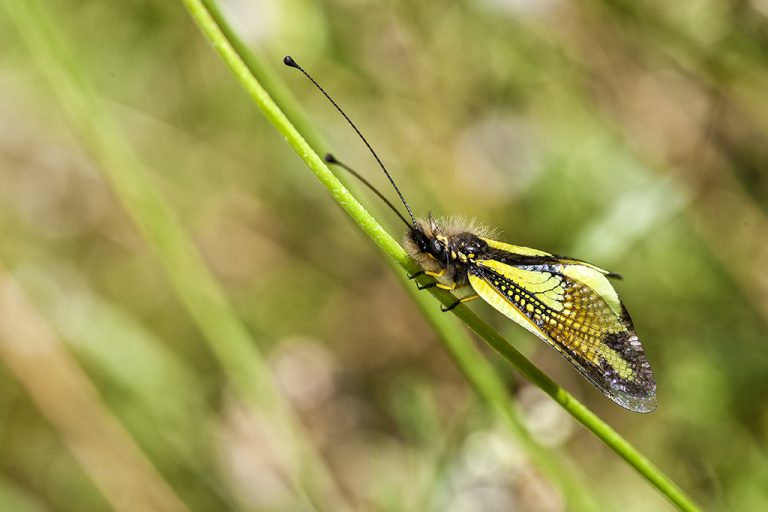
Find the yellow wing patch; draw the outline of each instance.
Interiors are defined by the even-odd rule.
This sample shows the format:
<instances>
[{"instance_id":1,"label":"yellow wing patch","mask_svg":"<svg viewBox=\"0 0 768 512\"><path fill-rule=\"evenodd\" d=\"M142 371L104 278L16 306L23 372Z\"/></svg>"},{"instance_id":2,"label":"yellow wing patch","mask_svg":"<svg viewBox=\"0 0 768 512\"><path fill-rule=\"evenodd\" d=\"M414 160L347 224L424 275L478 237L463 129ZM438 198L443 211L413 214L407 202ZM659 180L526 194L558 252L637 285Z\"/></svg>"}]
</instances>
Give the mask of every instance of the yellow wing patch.
<instances>
[{"instance_id":1,"label":"yellow wing patch","mask_svg":"<svg viewBox=\"0 0 768 512\"><path fill-rule=\"evenodd\" d=\"M518 246L506 243L491 239L482 238L490 247L511 253L528 256L553 256L552 254L539 250L521 246Z\"/></svg>"},{"instance_id":2,"label":"yellow wing patch","mask_svg":"<svg viewBox=\"0 0 768 512\"><path fill-rule=\"evenodd\" d=\"M490 259L477 261L469 273L469 282L477 294L502 313L551 345L607 396L624 407L641 412L653 411L656 407L655 381L629 317L615 291L601 269L571 260L560 260L564 263L552 265L550 260L541 265L513 265ZM494 248L515 247L498 242ZM530 253L515 252L516 255L536 256Z\"/></svg>"},{"instance_id":3,"label":"yellow wing patch","mask_svg":"<svg viewBox=\"0 0 768 512\"><path fill-rule=\"evenodd\" d=\"M609 305L616 315L620 317L622 314L622 305L617 293L611 284L605 276L607 272L591 265L579 264L566 264L562 266L562 273L572 279L582 283L595 292L603 300Z\"/></svg>"},{"instance_id":4,"label":"yellow wing patch","mask_svg":"<svg viewBox=\"0 0 768 512\"><path fill-rule=\"evenodd\" d=\"M497 292L495 288L484 279L475 275L469 274L469 280L470 284L475 291L480 297L506 316L514 321L545 341L549 341L547 335L541 331L538 327L503 295Z\"/></svg>"},{"instance_id":5,"label":"yellow wing patch","mask_svg":"<svg viewBox=\"0 0 768 512\"><path fill-rule=\"evenodd\" d=\"M562 311L564 307L564 279L560 275L529 270L509 265L493 260L481 260L476 263L481 266L492 270L517 283L529 293L535 294L537 300L542 302L546 306L555 311ZM517 302L523 300L522 306L530 306L532 301L526 304L525 299L518 294L512 297ZM502 292L506 291L507 285L500 283L499 285Z\"/></svg>"}]
</instances>

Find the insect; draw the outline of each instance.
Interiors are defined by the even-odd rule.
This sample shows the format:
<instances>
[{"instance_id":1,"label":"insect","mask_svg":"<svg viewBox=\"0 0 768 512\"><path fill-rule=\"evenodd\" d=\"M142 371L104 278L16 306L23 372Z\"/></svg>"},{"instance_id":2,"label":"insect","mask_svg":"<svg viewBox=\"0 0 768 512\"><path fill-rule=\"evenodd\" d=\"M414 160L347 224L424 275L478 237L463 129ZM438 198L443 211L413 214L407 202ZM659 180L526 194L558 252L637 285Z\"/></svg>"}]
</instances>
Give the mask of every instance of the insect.
<instances>
[{"instance_id":1,"label":"insect","mask_svg":"<svg viewBox=\"0 0 768 512\"><path fill-rule=\"evenodd\" d=\"M609 279L618 275L584 261L499 241L494 230L457 218L435 218L417 219L393 179L372 147L348 116L313 78L290 57L286 56L283 63L299 70L321 91L352 127L373 155L401 200L410 218L406 219L381 193L357 173L330 155L325 155L326 162L339 165L353 174L385 201L409 228L403 240L408 254L422 269L410 278L422 275L432 276L433 282L419 286L419 290L435 287L454 292L458 299L442 311L449 311L460 304L479 298L541 339L557 351L603 394L622 407L637 412L652 412L657 407L655 379L630 317Z\"/></svg>"}]
</instances>

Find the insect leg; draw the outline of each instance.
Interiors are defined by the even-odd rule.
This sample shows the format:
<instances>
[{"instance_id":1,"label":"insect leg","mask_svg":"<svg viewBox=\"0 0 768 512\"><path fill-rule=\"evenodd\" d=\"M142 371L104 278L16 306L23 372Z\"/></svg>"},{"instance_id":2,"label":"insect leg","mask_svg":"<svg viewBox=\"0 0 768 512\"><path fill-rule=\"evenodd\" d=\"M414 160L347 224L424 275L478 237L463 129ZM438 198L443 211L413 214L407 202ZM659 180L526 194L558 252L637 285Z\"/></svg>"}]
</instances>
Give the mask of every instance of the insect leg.
<instances>
[{"instance_id":1,"label":"insect leg","mask_svg":"<svg viewBox=\"0 0 768 512\"><path fill-rule=\"evenodd\" d=\"M438 278L444 275L445 273L445 269L440 270L442 271L436 273L434 272L427 271L421 270L417 272L412 274L408 274L408 279L413 279L419 276L424 275L428 275L432 277Z\"/></svg>"},{"instance_id":2,"label":"insect leg","mask_svg":"<svg viewBox=\"0 0 768 512\"><path fill-rule=\"evenodd\" d=\"M444 290L451 291L455 290L457 286L455 282L449 285L444 284L437 282L433 282L423 285L417 284L417 289L422 290L437 287Z\"/></svg>"},{"instance_id":3,"label":"insect leg","mask_svg":"<svg viewBox=\"0 0 768 512\"><path fill-rule=\"evenodd\" d=\"M447 307L441 305L441 310L442 312L446 312L450 311L462 303L468 302L475 299L479 298L479 295L472 295L458 300L449 306Z\"/></svg>"}]
</instances>

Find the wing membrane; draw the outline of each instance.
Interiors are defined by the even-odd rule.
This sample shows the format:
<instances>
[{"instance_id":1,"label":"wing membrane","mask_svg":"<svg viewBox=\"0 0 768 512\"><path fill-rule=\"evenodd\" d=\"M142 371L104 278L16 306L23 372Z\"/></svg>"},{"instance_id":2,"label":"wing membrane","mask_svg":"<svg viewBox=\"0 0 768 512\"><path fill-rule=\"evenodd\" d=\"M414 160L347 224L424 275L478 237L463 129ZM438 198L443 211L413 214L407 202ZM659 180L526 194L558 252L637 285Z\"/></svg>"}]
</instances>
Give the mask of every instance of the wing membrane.
<instances>
[{"instance_id":1,"label":"wing membrane","mask_svg":"<svg viewBox=\"0 0 768 512\"><path fill-rule=\"evenodd\" d=\"M469 272L470 284L480 296L498 310L542 339L558 351L593 384L612 400L626 408L639 412L650 412L656 408L655 381L648 362L627 311L606 276L606 271L576 260L555 257L546 253L540 255L529 252L512 252L502 249L500 242L495 250L506 253L507 257L477 260Z\"/></svg>"}]
</instances>

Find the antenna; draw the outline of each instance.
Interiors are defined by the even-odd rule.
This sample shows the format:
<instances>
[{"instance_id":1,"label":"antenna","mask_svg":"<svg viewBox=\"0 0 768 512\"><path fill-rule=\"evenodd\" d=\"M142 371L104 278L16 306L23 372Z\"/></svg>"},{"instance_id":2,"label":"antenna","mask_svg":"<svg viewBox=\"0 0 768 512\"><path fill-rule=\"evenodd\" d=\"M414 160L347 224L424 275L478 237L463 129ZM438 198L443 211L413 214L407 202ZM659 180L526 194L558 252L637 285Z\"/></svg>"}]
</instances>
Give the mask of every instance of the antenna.
<instances>
[{"instance_id":1,"label":"antenna","mask_svg":"<svg viewBox=\"0 0 768 512\"><path fill-rule=\"evenodd\" d=\"M417 222L411 210L393 179L376 153L357 127L338 105L320 85L298 64L290 56L286 56L283 60L284 64L299 70L314 84L333 105L351 126L367 147L374 157L398 195L405 207L412 221L413 228L417 228Z\"/></svg>"},{"instance_id":2,"label":"antenna","mask_svg":"<svg viewBox=\"0 0 768 512\"><path fill-rule=\"evenodd\" d=\"M336 165L342 168L360 181L381 199L409 228L411 226L404 216L400 213L390 201L366 179L347 165L335 158L333 154L327 153L324 157L324 161L329 164Z\"/></svg>"}]
</instances>

